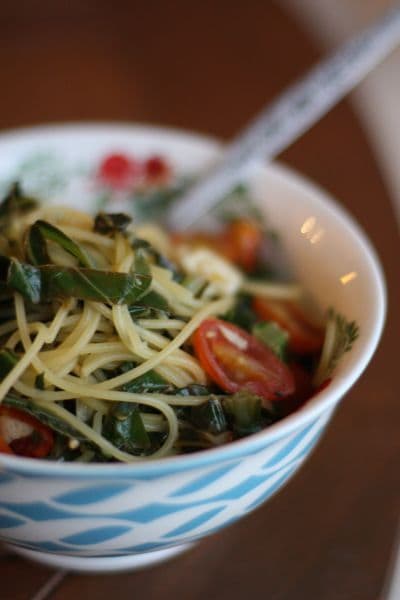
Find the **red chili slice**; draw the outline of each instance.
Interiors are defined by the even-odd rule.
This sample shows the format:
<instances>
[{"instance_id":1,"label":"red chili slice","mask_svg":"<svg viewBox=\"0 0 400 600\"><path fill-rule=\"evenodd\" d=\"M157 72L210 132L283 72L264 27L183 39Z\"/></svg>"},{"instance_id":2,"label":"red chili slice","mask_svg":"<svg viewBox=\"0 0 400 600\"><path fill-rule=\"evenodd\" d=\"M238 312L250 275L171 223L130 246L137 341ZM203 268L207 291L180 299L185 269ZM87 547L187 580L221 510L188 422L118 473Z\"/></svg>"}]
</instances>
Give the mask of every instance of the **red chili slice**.
<instances>
[{"instance_id":1,"label":"red chili slice","mask_svg":"<svg viewBox=\"0 0 400 600\"><path fill-rule=\"evenodd\" d=\"M221 320L212 318L204 320L193 336L193 346L203 368L212 380L225 391L233 393L245 388L267 400L275 400L291 395L295 388L293 377L289 369L271 350L241 328Z\"/></svg>"},{"instance_id":2,"label":"red chili slice","mask_svg":"<svg viewBox=\"0 0 400 600\"><path fill-rule=\"evenodd\" d=\"M22 437L14 439L7 444L4 438L0 437L0 452L30 457L42 458L48 456L54 444L54 438L52 430L32 416L20 410L4 406L0 406L0 417L6 417L26 424L32 427L32 433Z\"/></svg>"}]
</instances>

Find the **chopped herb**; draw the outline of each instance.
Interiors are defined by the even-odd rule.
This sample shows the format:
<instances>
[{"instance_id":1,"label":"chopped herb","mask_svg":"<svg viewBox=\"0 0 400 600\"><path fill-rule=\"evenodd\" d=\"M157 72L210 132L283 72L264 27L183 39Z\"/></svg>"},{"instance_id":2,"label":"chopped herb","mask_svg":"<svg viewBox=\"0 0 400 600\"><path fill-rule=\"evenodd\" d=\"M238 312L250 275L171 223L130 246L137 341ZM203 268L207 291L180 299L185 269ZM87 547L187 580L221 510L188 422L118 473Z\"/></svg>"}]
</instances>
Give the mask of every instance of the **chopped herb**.
<instances>
[{"instance_id":1,"label":"chopped herb","mask_svg":"<svg viewBox=\"0 0 400 600\"><path fill-rule=\"evenodd\" d=\"M145 250L148 255L153 258L155 264L172 272L174 281L180 281L183 279L183 275L179 269L178 269L177 265L168 259L163 255L156 250L148 241L140 238L136 238L132 243L132 247L136 250L140 248L141 249Z\"/></svg>"},{"instance_id":2,"label":"chopped herb","mask_svg":"<svg viewBox=\"0 0 400 600\"><path fill-rule=\"evenodd\" d=\"M170 384L155 371L151 370L123 385L121 390L132 393L170 393L174 391L174 386Z\"/></svg>"},{"instance_id":3,"label":"chopped herb","mask_svg":"<svg viewBox=\"0 0 400 600\"><path fill-rule=\"evenodd\" d=\"M123 213L109 213L99 212L95 218L94 227L94 231L101 234L113 234L117 232L124 233L132 221L131 217Z\"/></svg>"},{"instance_id":4,"label":"chopped herb","mask_svg":"<svg viewBox=\"0 0 400 600\"><path fill-rule=\"evenodd\" d=\"M53 225L43 220L38 220L30 227L27 240L27 247L26 249L28 258L34 265L49 264L50 260L46 248L46 241L51 241L55 243L72 256L77 259L79 265L83 267L92 268L94 265L92 260L85 250L77 243L70 238L59 229Z\"/></svg>"},{"instance_id":5,"label":"chopped herb","mask_svg":"<svg viewBox=\"0 0 400 600\"><path fill-rule=\"evenodd\" d=\"M145 296L142 300L129 306L129 312L133 320L148 318L159 318L168 317L170 311L168 303L163 296L152 290L145 295Z\"/></svg>"},{"instance_id":6,"label":"chopped herb","mask_svg":"<svg viewBox=\"0 0 400 600\"><path fill-rule=\"evenodd\" d=\"M16 217L20 213L26 213L38 207L39 203L36 199L28 196L23 193L19 183L15 182L10 188L4 199L0 204L0 219L8 219L11 217Z\"/></svg>"},{"instance_id":7,"label":"chopped herb","mask_svg":"<svg viewBox=\"0 0 400 600\"><path fill-rule=\"evenodd\" d=\"M14 367L18 363L19 359L18 355L12 351L8 349L2 349L0 352L0 381L2 381Z\"/></svg>"},{"instance_id":8,"label":"chopped herb","mask_svg":"<svg viewBox=\"0 0 400 600\"><path fill-rule=\"evenodd\" d=\"M14 258L0 256L0 283L7 289L17 291L26 299L35 304L55 299L73 297L115 304L131 304L143 297L149 289L151 278L148 267L140 257L134 265L140 270L132 274L128 274L90 269L83 269L45 265L37 267L21 262Z\"/></svg>"},{"instance_id":9,"label":"chopped herb","mask_svg":"<svg viewBox=\"0 0 400 600\"><path fill-rule=\"evenodd\" d=\"M246 436L261 430L276 420L275 410L272 404L267 407L264 399L246 390L242 390L230 396L223 397L223 406L231 423L233 430L238 437Z\"/></svg>"},{"instance_id":10,"label":"chopped herb","mask_svg":"<svg viewBox=\"0 0 400 600\"><path fill-rule=\"evenodd\" d=\"M227 421L225 415L220 399L216 397L212 396L207 401L200 405L191 407L188 418L191 424L198 429L214 434L218 434L224 432L228 429Z\"/></svg>"},{"instance_id":11,"label":"chopped herb","mask_svg":"<svg viewBox=\"0 0 400 600\"><path fill-rule=\"evenodd\" d=\"M287 344L289 336L287 331L283 330L278 324L272 321L258 322L253 326L252 331L253 335L260 341L272 350L281 360L285 360L286 356Z\"/></svg>"},{"instance_id":12,"label":"chopped herb","mask_svg":"<svg viewBox=\"0 0 400 600\"><path fill-rule=\"evenodd\" d=\"M134 454L142 454L151 447L150 439L145 429L140 413L138 405L133 403L119 402L111 407L104 420L103 427L103 435L113 444L122 451Z\"/></svg>"},{"instance_id":13,"label":"chopped herb","mask_svg":"<svg viewBox=\"0 0 400 600\"><path fill-rule=\"evenodd\" d=\"M240 293L231 309L224 315L223 319L232 323L248 331L250 331L257 321L258 317L252 308L252 300L251 296Z\"/></svg>"},{"instance_id":14,"label":"chopped herb","mask_svg":"<svg viewBox=\"0 0 400 600\"><path fill-rule=\"evenodd\" d=\"M41 373L37 375L35 379L35 386L37 389L44 390L45 388L45 384L44 373Z\"/></svg>"},{"instance_id":15,"label":"chopped herb","mask_svg":"<svg viewBox=\"0 0 400 600\"><path fill-rule=\"evenodd\" d=\"M350 351L359 335L359 327L355 321L349 321L342 315L334 311L334 309L329 309L324 343L321 355L320 363L315 373L314 380L314 385L318 386L330 377L344 353Z\"/></svg>"}]
</instances>

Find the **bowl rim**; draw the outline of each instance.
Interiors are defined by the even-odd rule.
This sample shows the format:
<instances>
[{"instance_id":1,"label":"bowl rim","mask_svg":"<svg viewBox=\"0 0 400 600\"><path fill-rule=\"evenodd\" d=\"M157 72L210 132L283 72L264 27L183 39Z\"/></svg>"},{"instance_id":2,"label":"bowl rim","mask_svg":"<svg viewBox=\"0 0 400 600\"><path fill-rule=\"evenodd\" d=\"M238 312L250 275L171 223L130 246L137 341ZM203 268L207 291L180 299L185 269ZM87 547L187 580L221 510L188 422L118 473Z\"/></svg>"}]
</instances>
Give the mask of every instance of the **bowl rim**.
<instances>
[{"instance_id":1,"label":"bowl rim","mask_svg":"<svg viewBox=\"0 0 400 600\"><path fill-rule=\"evenodd\" d=\"M264 171L279 175L288 182L309 192L331 210L335 216L350 232L355 242L361 246L371 277L374 281L376 317L369 335L364 341L364 345L358 361L350 373L334 378L330 385L313 396L312 403L308 402L296 411L265 429L248 437L240 439L223 446L184 455L145 460L137 463L64 463L0 454L0 469L26 475L57 478L102 479L151 478L236 459L248 455L297 430L308 423L313 423L325 412L330 413L366 368L379 342L385 322L387 301L384 275L376 252L364 231L351 214L328 192L315 182L287 165L274 161L270 163L258 165ZM223 144L214 137L178 128L119 121L114 122L90 121L78 122L55 123L10 129L0 133L0 144L42 134L56 138L67 133L73 135L98 132L107 133L156 134L164 138L174 138L197 145L201 144L211 152L222 150Z\"/></svg>"}]
</instances>

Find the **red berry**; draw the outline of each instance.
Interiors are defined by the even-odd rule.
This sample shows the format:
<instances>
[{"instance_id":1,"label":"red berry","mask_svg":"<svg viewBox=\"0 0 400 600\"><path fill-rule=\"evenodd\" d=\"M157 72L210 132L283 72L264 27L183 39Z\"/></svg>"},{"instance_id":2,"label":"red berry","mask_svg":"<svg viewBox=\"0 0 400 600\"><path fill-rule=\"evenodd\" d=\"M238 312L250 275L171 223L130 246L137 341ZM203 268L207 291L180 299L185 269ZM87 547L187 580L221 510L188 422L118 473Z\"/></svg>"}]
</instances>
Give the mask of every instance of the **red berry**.
<instances>
[{"instance_id":1,"label":"red berry","mask_svg":"<svg viewBox=\"0 0 400 600\"><path fill-rule=\"evenodd\" d=\"M159 156L154 155L148 158L144 163L144 173L147 180L154 181L164 181L169 177L171 169L166 160Z\"/></svg>"},{"instance_id":2,"label":"red berry","mask_svg":"<svg viewBox=\"0 0 400 600\"><path fill-rule=\"evenodd\" d=\"M98 175L103 182L115 188L125 188L131 184L138 170L138 167L135 161L123 154L119 153L111 154L105 157L102 161L99 168Z\"/></svg>"}]
</instances>

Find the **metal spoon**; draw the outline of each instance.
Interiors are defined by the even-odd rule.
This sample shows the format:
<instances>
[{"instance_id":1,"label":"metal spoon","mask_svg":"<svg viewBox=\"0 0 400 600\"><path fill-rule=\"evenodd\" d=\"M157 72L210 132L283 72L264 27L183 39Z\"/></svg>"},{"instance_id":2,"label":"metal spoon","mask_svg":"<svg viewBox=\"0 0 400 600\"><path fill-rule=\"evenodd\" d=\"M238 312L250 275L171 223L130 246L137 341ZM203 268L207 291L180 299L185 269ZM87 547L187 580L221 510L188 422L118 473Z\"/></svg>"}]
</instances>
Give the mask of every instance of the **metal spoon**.
<instances>
[{"instance_id":1,"label":"metal spoon","mask_svg":"<svg viewBox=\"0 0 400 600\"><path fill-rule=\"evenodd\" d=\"M216 204L239 182L249 164L256 159L272 159L300 136L362 80L364 76L388 55L400 42L400 8L398 4L383 15L383 17L366 30L348 42L332 55L318 64L302 79L290 87L271 105L266 107L226 148L221 161L192 186L186 194L173 205L167 216L167 225L172 229L183 229L189 226Z\"/></svg>"}]
</instances>

